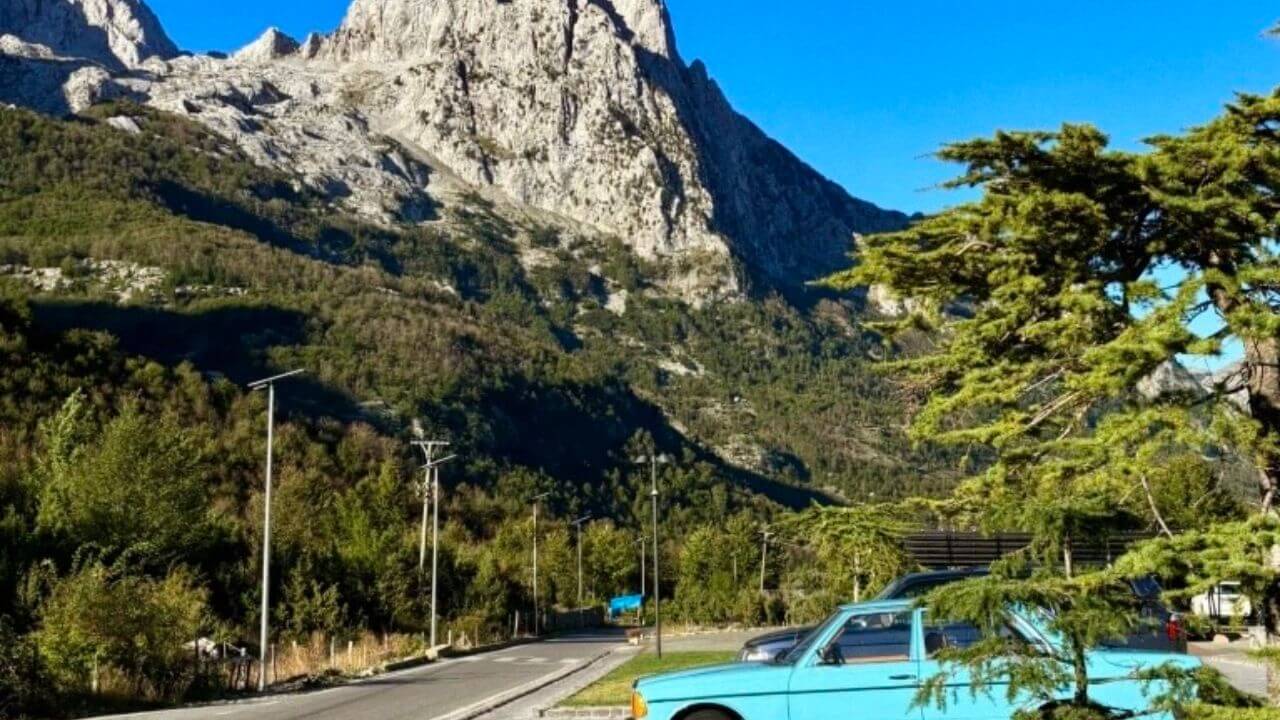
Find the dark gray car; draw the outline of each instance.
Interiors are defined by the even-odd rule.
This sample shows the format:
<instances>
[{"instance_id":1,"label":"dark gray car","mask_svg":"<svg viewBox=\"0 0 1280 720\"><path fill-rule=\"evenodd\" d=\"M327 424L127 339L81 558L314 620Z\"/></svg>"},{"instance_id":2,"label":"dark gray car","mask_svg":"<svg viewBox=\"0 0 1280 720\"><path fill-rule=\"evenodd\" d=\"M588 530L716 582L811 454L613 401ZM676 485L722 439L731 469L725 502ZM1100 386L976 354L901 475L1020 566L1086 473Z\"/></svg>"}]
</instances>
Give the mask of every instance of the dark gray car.
<instances>
[{"instance_id":1,"label":"dark gray car","mask_svg":"<svg viewBox=\"0 0 1280 720\"><path fill-rule=\"evenodd\" d=\"M1188 650L1186 633L1180 616L1166 608L1160 597L1162 589L1154 577L1130 582L1142 605L1140 613L1142 628L1121 641L1108 643L1108 647L1165 652L1184 653ZM886 600L919 598L938 587L959 581L989 575L989 570L983 567L965 569L912 573L899 578L886 587L876 599ZM744 662L768 662L798 644L814 628L800 627L761 635L748 641L739 652L738 660Z\"/></svg>"}]
</instances>

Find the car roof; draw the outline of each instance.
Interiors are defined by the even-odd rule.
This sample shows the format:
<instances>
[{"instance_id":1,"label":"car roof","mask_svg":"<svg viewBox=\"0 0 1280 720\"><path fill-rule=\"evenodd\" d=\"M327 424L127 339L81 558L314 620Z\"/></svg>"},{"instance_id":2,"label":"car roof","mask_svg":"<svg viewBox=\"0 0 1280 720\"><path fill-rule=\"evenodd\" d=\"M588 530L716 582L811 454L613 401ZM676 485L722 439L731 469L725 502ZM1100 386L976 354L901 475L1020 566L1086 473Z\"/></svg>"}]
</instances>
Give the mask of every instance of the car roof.
<instances>
[{"instance_id":1,"label":"car roof","mask_svg":"<svg viewBox=\"0 0 1280 720\"><path fill-rule=\"evenodd\" d=\"M898 599L894 600L881 600L865 602L845 604L840 606L840 610L863 612L899 612L910 609L914 606L915 601L912 599Z\"/></svg>"}]
</instances>

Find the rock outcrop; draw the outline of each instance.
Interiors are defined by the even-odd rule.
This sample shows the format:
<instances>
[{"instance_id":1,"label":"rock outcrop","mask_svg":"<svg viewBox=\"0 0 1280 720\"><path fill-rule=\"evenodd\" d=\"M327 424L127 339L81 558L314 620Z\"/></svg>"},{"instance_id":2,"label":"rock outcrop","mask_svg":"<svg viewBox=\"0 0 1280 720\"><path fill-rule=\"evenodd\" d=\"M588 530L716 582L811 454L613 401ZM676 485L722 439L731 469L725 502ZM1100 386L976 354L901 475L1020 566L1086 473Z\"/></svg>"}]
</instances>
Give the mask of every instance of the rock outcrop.
<instances>
[{"instance_id":1,"label":"rock outcrop","mask_svg":"<svg viewBox=\"0 0 1280 720\"><path fill-rule=\"evenodd\" d=\"M278 28L272 27L251 44L241 49L233 55L233 59L244 62L267 62L280 59L292 55L298 51L300 46L296 40L280 31Z\"/></svg>"},{"instance_id":2,"label":"rock outcrop","mask_svg":"<svg viewBox=\"0 0 1280 720\"><path fill-rule=\"evenodd\" d=\"M625 238L646 256L732 256L756 273L777 281L801 282L846 264L854 231L877 231L901 226L906 218L852 199L734 111L700 62L687 67L679 57L665 4L658 0L541 0L497 4L475 0L356 0L341 27L326 40L317 58L343 67L356 63L398 68L396 74L366 88L363 107L473 183L493 186L521 202L589 223Z\"/></svg>"},{"instance_id":3,"label":"rock outcrop","mask_svg":"<svg viewBox=\"0 0 1280 720\"><path fill-rule=\"evenodd\" d=\"M451 186L467 187L559 222L620 238L645 257L665 260L689 281L675 281L680 295L701 297L738 294L745 282L794 286L847 264L855 233L899 228L907 218L850 197L734 111L702 64L682 61L664 2L655 0L355 0L341 26L328 36L311 35L302 45L273 29L229 59L180 57L138 0L7 0L18 3L0 16L0 30L12 33L19 14L46 16L46 25L18 37L46 45L59 55L102 56L76 44L66 24L72 17L91 28L107 28L104 41L117 67L142 69L148 102L203 122L237 142L256 160L292 173L353 209L387 222L431 221ZM105 4L119 8L122 14L102 13Z\"/></svg>"},{"instance_id":4,"label":"rock outcrop","mask_svg":"<svg viewBox=\"0 0 1280 720\"><path fill-rule=\"evenodd\" d=\"M4 0L0 5L0 34L10 34L27 42L45 46L58 56L92 61L114 70L136 68L150 57L169 58L178 55L178 49L168 37L155 16L142 0Z\"/></svg>"}]
</instances>

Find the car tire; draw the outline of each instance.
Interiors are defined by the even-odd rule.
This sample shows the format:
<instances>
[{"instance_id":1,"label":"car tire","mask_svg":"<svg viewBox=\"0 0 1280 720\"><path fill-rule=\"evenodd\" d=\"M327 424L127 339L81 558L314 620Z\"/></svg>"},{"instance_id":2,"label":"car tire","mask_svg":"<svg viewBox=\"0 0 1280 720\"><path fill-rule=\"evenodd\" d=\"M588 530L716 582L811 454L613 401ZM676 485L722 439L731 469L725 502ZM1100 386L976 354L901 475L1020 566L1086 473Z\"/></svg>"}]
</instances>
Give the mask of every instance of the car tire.
<instances>
[{"instance_id":1,"label":"car tire","mask_svg":"<svg viewBox=\"0 0 1280 720\"><path fill-rule=\"evenodd\" d=\"M700 709L682 717L681 720L737 720L733 716L723 711L714 709Z\"/></svg>"}]
</instances>

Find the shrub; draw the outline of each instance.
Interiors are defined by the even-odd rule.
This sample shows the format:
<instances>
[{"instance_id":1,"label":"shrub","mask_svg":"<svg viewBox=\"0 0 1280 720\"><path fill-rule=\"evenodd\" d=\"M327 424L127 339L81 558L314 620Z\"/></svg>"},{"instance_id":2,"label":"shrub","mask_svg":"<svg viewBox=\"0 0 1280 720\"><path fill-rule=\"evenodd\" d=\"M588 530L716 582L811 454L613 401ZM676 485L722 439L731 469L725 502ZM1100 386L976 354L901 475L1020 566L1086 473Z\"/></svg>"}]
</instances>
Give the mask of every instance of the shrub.
<instances>
[{"instance_id":1,"label":"shrub","mask_svg":"<svg viewBox=\"0 0 1280 720\"><path fill-rule=\"evenodd\" d=\"M57 583L41 611L42 627L35 634L40 653L57 682L66 690L83 689L93 683L92 672L111 667L130 679L135 694L161 699L178 699L190 669L191 652L183 645L198 638L206 611L206 592L197 586L188 570L177 569L161 580L133 575L97 563L84 567Z\"/></svg>"}]
</instances>

